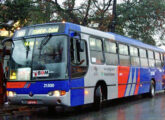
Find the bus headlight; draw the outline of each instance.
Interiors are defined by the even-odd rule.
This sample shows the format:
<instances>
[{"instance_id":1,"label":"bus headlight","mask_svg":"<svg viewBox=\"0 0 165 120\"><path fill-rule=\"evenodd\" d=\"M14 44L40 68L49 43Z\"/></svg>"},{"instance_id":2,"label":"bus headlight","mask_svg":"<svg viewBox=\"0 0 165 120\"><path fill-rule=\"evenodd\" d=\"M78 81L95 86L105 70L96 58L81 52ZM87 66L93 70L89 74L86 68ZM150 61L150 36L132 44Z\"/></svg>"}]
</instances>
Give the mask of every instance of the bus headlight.
<instances>
[{"instance_id":1,"label":"bus headlight","mask_svg":"<svg viewBox=\"0 0 165 120\"><path fill-rule=\"evenodd\" d=\"M18 77L16 77L16 72L12 72L10 76L11 81L12 80L14 80Z\"/></svg>"},{"instance_id":2,"label":"bus headlight","mask_svg":"<svg viewBox=\"0 0 165 120\"><path fill-rule=\"evenodd\" d=\"M66 91L60 90L54 90L56 91L52 91L48 93L49 96L53 96L58 97L62 96L66 94Z\"/></svg>"},{"instance_id":3,"label":"bus headlight","mask_svg":"<svg viewBox=\"0 0 165 120\"><path fill-rule=\"evenodd\" d=\"M16 93L12 91L7 91L6 95L7 93L7 97L11 97L16 96Z\"/></svg>"}]
</instances>

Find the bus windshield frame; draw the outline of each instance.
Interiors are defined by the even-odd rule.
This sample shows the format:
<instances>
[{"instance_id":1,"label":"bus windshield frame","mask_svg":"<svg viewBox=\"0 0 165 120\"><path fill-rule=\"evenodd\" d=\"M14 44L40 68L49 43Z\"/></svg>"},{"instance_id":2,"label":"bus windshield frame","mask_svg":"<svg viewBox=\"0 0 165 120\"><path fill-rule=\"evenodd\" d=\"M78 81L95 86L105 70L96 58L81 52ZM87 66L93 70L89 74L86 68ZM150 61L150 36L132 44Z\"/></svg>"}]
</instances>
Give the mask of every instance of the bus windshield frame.
<instances>
[{"instance_id":1,"label":"bus windshield frame","mask_svg":"<svg viewBox=\"0 0 165 120\"><path fill-rule=\"evenodd\" d=\"M13 41L12 53L10 59L9 77L8 81L32 81L53 80L62 80L67 79L69 78L68 69L68 35L64 34L45 34L43 37L43 35L31 36L27 37L27 38L23 37L16 39L16 37ZM52 57L49 53L53 53Z\"/></svg>"}]
</instances>

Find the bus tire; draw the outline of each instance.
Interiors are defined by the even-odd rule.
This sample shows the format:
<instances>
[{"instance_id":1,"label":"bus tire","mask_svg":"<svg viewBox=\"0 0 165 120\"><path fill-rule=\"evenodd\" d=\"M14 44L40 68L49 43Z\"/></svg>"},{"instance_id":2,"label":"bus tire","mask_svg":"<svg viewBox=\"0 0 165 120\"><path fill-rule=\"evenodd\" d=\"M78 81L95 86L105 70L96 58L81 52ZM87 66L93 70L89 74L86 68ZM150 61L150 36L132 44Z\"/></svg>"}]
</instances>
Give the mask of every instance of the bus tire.
<instances>
[{"instance_id":1,"label":"bus tire","mask_svg":"<svg viewBox=\"0 0 165 120\"><path fill-rule=\"evenodd\" d=\"M149 97L151 97L151 98L155 96L155 84L153 80L152 80L150 84Z\"/></svg>"},{"instance_id":2,"label":"bus tire","mask_svg":"<svg viewBox=\"0 0 165 120\"><path fill-rule=\"evenodd\" d=\"M101 86L97 86L99 87L96 87L94 94L94 110L100 110L102 107L103 95Z\"/></svg>"}]
</instances>

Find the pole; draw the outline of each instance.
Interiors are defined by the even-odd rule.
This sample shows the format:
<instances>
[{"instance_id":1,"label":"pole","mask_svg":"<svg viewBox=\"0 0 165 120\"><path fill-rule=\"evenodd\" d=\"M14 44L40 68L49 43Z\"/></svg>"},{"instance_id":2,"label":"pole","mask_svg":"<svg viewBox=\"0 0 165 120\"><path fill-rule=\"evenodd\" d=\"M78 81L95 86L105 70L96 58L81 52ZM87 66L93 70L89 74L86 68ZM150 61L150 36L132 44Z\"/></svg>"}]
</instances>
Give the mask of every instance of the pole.
<instances>
[{"instance_id":1,"label":"pole","mask_svg":"<svg viewBox=\"0 0 165 120\"><path fill-rule=\"evenodd\" d=\"M117 0L114 0L113 3L113 9L112 13L113 17L112 21L109 26L109 31L111 32L115 32L116 20L117 17L116 12L116 6Z\"/></svg>"}]
</instances>

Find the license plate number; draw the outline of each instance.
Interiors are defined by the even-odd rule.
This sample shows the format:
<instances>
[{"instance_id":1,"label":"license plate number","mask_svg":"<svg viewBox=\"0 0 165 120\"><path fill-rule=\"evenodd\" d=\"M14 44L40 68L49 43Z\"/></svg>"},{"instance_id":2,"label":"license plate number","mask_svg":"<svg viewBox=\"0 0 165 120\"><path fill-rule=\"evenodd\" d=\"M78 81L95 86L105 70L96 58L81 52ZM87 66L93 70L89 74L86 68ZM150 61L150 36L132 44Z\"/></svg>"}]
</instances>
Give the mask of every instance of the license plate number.
<instances>
[{"instance_id":1,"label":"license plate number","mask_svg":"<svg viewBox=\"0 0 165 120\"><path fill-rule=\"evenodd\" d=\"M37 104L37 100L29 100L28 99L27 104Z\"/></svg>"}]
</instances>

